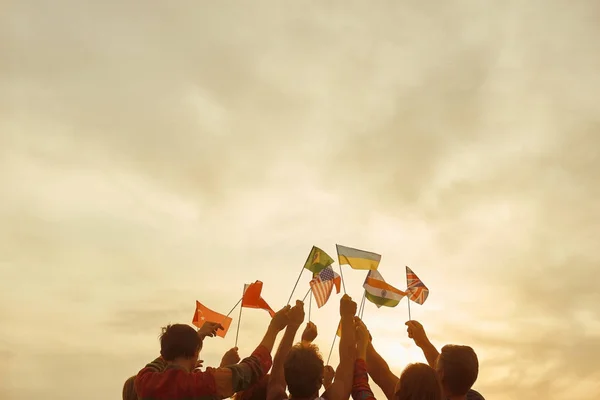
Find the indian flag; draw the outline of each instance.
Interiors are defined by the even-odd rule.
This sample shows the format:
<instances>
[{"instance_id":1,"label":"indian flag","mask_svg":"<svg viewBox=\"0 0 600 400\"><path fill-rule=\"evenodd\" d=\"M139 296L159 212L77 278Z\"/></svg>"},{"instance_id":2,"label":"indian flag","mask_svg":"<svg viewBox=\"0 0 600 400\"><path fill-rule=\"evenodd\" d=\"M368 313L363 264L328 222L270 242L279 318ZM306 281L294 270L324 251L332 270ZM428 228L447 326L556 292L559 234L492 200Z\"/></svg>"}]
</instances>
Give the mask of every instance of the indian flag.
<instances>
[{"instance_id":1,"label":"indian flag","mask_svg":"<svg viewBox=\"0 0 600 400\"><path fill-rule=\"evenodd\" d=\"M363 286L365 290L365 297L379 308L380 306L393 307L397 306L402 298L408 294L386 283L380 273L375 270L370 270Z\"/></svg>"},{"instance_id":2,"label":"indian flag","mask_svg":"<svg viewBox=\"0 0 600 400\"><path fill-rule=\"evenodd\" d=\"M339 262L340 265L349 265L352 269L371 270L375 270L377 269L381 259L381 255L374 253L344 246L336 244Z\"/></svg>"}]
</instances>

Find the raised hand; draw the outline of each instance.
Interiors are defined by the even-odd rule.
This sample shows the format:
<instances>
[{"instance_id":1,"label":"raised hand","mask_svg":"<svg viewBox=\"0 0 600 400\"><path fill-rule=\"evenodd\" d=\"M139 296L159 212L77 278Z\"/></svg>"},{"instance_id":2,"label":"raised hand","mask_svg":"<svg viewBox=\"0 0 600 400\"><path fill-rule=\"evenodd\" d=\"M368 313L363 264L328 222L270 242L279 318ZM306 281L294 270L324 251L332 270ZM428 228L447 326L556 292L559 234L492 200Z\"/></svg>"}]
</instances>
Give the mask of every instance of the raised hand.
<instances>
[{"instance_id":1,"label":"raised hand","mask_svg":"<svg viewBox=\"0 0 600 400\"><path fill-rule=\"evenodd\" d=\"M333 367L329 365L328 365L324 367L323 376L323 385L326 390L331 384L332 384L335 377L335 371Z\"/></svg>"},{"instance_id":2,"label":"raised hand","mask_svg":"<svg viewBox=\"0 0 600 400\"><path fill-rule=\"evenodd\" d=\"M406 322L405 325L407 325L407 331L409 338L413 339L415 343L418 347L422 347L427 345L430 343L423 326L418 321L412 320Z\"/></svg>"},{"instance_id":3,"label":"raised hand","mask_svg":"<svg viewBox=\"0 0 600 400\"><path fill-rule=\"evenodd\" d=\"M216 336L217 332L220 328L222 330L224 329L222 325L220 323L210 322L206 321L198 331L198 334L201 339L203 339L208 336L208 337L212 337Z\"/></svg>"},{"instance_id":4,"label":"raised hand","mask_svg":"<svg viewBox=\"0 0 600 400\"><path fill-rule=\"evenodd\" d=\"M225 367L225 366L237 364L241 359L238 352L238 347L234 347L227 351L222 358L221 363L221 367Z\"/></svg>"},{"instance_id":5,"label":"raised hand","mask_svg":"<svg viewBox=\"0 0 600 400\"><path fill-rule=\"evenodd\" d=\"M359 358L366 359L366 354L367 348L370 342L370 334L366 326L359 317L354 317L356 332L356 340L357 354Z\"/></svg>"},{"instance_id":6,"label":"raised hand","mask_svg":"<svg viewBox=\"0 0 600 400\"><path fill-rule=\"evenodd\" d=\"M302 336L301 341L304 342L311 343L315 340L318 335L318 332L317 327L314 323L310 322L308 322L302 334Z\"/></svg>"},{"instance_id":7,"label":"raised hand","mask_svg":"<svg viewBox=\"0 0 600 400\"><path fill-rule=\"evenodd\" d=\"M275 332L279 332L287 326L289 322L289 313L291 309L291 306L287 305L286 306L277 312L276 312L271 321L269 327L271 329Z\"/></svg>"},{"instance_id":8,"label":"raised hand","mask_svg":"<svg viewBox=\"0 0 600 400\"><path fill-rule=\"evenodd\" d=\"M342 317L346 316L347 317L352 317L356 314L357 308L357 304L353 301L351 297L346 294L341 298L340 303L340 316Z\"/></svg>"},{"instance_id":9,"label":"raised hand","mask_svg":"<svg viewBox=\"0 0 600 400\"><path fill-rule=\"evenodd\" d=\"M300 327L305 318L304 305L303 301L297 300L295 306L290 309L289 314L289 326L292 326L296 328Z\"/></svg>"}]
</instances>

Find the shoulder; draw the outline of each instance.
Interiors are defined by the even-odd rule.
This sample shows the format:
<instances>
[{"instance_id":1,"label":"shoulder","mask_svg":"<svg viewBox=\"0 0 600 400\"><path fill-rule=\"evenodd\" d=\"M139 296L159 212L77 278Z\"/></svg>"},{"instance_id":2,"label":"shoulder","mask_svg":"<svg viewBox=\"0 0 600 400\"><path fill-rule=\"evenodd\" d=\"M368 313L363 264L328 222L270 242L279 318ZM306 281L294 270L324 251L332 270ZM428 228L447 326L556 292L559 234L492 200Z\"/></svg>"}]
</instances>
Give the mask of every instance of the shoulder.
<instances>
[{"instance_id":1,"label":"shoulder","mask_svg":"<svg viewBox=\"0 0 600 400\"><path fill-rule=\"evenodd\" d=\"M466 400L485 400L483 396L478 392L472 389L467 392Z\"/></svg>"}]
</instances>

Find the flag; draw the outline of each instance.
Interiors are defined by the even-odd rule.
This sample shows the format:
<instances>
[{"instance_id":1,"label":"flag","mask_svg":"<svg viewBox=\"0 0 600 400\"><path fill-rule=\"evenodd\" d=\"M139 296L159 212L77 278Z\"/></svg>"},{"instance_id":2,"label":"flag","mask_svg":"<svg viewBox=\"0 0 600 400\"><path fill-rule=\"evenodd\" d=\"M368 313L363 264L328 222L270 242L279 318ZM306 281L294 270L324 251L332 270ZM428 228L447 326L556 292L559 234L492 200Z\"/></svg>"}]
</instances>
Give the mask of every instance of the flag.
<instances>
[{"instance_id":1,"label":"flag","mask_svg":"<svg viewBox=\"0 0 600 400\"><path fill-rule=\"evenodd\" d=\"M262 288L263 284L261 281L257 281L251 284L244 284L244 293L242 301L242 307L255 308L266 310L273 317L275 313L267 303L261 296Z\"/></svg>"},{"instance_id":2,"label":"flag","mask_svg":"<svg viewBox=\"0 0 600 400\"><path fill-rule=\"evenodd\" d=\"M406 265L407 291L411 300L421 305L425 302L427 298L429 293L428 289L412 270Z\"/></svg>"},{"instance_id":3,"label":"flag","mask_svg":"<svg viewBox=\"0 0 600 400\"><path fill-rule=\"evenodd\" d=\"M337 294L340 290L341 278L329 265L319 273L314 275L314 277L309 283L318 307L321 308L328 300L335 285Z\"/></svg>"},{"instance_id":4,"label":"flag","mask_svg":"<svg viewBox=\"0 0 600 400\"><path fill-rule=\"evenodd\" d=\"M381 259L381 255L374 253L338 245L336 244L339 262L340 265L350 265L351 268L365 270L375 270L377 269Z\"/></svg>"},{"instance_id":5,"label":"flag","mask_svg":"<svg viewBox=\"0 0 600 400\"><path fill-rule=\"evenodd\" d=\"M319 248L315 246L313 246L304 267L315 274L320 273L324 269L333 263L334 261L329 255Z\"/></svg>"},{"instance_id":6,"label":"flag","mask_svg":"<svg viewBox=\"0 0 600 400\"><path fill-rule=\"evenodd\" d=\"M209 322L218 323L222 325L224 329L222 330L217 330L217 335L224 338L232 322L232 318L229 317L216 312L208 308L196 300L196 311L195 311L192 323L194 325L200 329L204 324L205 322Z\"/></svg>"},{"instance_id":7,"label":"flag","mask_svg":"<svg viewBox=\"0 0 600 400\"><path fill-rule=\"evenodd\" d=\"M400 290L392 286L385 282L382 276L378 271L372 270L368 274L363 286L365 290L365 297L379 308L382 306L390 307L394 307L398 305L400 301L407 293Z\"/></svg>"}]
</instances>

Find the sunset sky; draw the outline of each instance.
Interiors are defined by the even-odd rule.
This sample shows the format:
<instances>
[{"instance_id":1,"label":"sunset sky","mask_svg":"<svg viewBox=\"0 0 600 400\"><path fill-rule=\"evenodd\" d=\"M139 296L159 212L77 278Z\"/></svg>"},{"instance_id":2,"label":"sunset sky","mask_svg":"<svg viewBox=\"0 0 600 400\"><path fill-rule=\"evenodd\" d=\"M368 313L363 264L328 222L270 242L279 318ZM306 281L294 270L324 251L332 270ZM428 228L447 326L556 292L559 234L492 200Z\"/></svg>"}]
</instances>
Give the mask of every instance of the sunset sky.
<instances>
[{"instance_id":1,"label":"sunset sky","mask_svg":"<svg viewBox=\"0 0 600 400\"><path fill-rule=\"evenodd\" d=\"M480 357L480 378L474 387L489 399L597 400L600 396L600 292L598 288L600 220L600 2L544 0L370 1L154 1L4 0L0 7L0 396L4 400L36 399L120 399L123 382L158 355L160 327L172 322L191 323L196 300L225 314L240 297L244 282L264 281L264 297L275 309L284 306L312 244L335 256L335 243L382 253L379 271L390 284L405 288L404 265L409 265L431 289L426 304L411 306L413 318L422 321L438 348L447 343L470 344ZM367 303L364 318L382 355L399 375L406 363L425 360L406 335L407 308L404 299L397 308L379 309ZM244 309L239 344L241 355L250 354L270 320L265 311ZM311 315L321 331L317 342L327 358L337 322L339 295ZM215 365L235 340L236 321L227 337L208 340L202 355L206 365ZM359 302L365 272L343 268L348 293ZM304 273L296 297L304 297L310 276Z\"/></svg>"}]
</instances>

